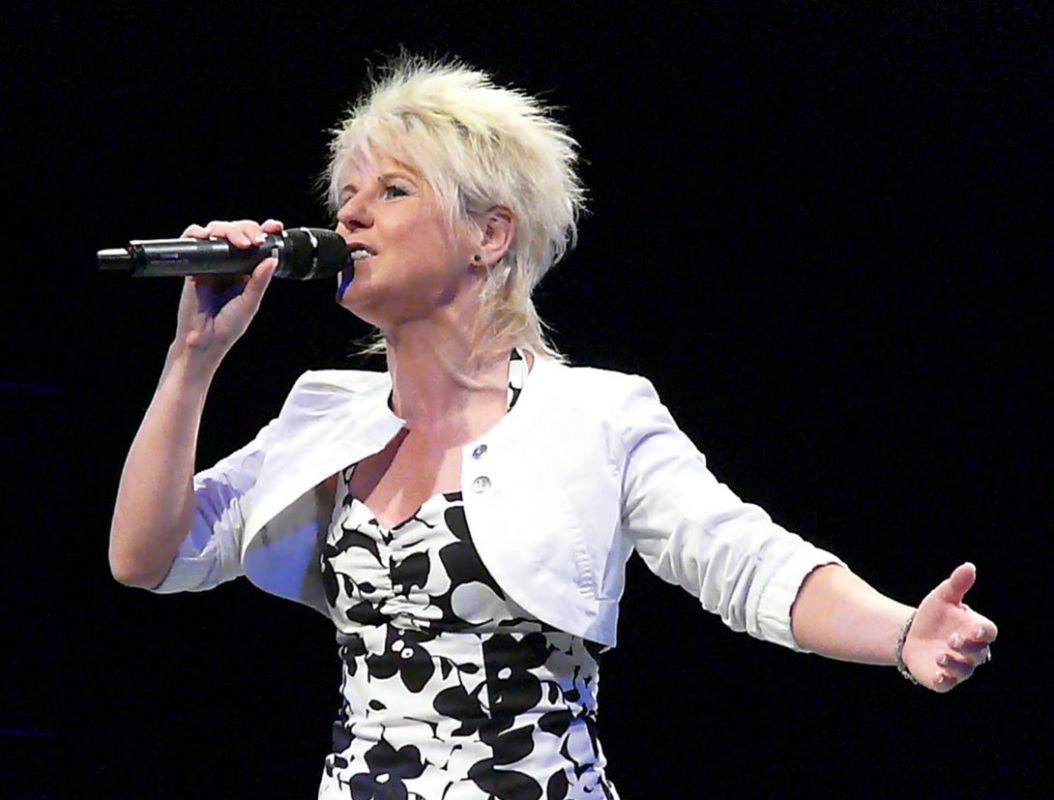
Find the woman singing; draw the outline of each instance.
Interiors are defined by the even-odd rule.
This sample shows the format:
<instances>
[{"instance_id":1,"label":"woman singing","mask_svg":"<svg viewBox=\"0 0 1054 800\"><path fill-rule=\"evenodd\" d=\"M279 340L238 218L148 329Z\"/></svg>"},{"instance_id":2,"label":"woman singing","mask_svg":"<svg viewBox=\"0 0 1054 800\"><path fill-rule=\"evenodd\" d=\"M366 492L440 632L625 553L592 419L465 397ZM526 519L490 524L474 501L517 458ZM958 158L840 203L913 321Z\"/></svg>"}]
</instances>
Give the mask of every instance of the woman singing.
<instances>
[{"instance_id":1,"label":"woman singing","mask_svg":"<svg viewBox=\"0 0 1054 800\"><path fill-rule=\"evenodd\" d=\"M334 621L343 668L341 709L321 780L319 798L615 798L597 731L597 653L614 645L626 561L635 550L662 579L681 585L733 629L789 647L850 661L891 665L930 690L946 691L968 678L987 657L997 628L961 602L976 573L965 563L913 608L878 594L831 555L783 529L716 479L645 379L566 364L545 335L531 299L533 289L574 240L583 192L575 171L576 143L536 100L460 65L401 59L372 84L333 138L329 180L337 226L355 261L340 277L336 302L375 328L388 371L317 371L302 375L276 418L242 449L194 475L196 442L207 391L220 362L256 314L276 264L266 260L234 288L207 278L187 278L161 381L126 460L113 521L109 559L117 581L162 592L205 590L242 575L269 592L308 604ZM185 237L219 237L246 248L283 229L282 223L243 221L189 226Z\"/></svg>"}]
</instances>

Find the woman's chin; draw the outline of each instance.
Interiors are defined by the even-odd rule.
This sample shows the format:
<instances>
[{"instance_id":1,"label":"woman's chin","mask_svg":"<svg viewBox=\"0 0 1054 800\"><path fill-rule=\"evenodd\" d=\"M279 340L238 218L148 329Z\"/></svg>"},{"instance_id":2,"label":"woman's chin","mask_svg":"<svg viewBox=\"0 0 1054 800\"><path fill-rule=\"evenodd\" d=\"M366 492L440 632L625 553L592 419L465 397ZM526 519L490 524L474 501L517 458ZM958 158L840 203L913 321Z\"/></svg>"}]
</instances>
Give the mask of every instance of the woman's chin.
<instances>
[{"instance_id":1,"label":"woman's chin","mask_svg":"<svg viewBox=\"0 0 1054 800\"><path fill-rule=\"evenodd\" d=\"M383 313L383 304L379 302L378 298L369 296L353 284L345 289L337 298L338 305L362 321L376 328L383 329L391 323L390 314Z\"/></svg>"}]
</instances>

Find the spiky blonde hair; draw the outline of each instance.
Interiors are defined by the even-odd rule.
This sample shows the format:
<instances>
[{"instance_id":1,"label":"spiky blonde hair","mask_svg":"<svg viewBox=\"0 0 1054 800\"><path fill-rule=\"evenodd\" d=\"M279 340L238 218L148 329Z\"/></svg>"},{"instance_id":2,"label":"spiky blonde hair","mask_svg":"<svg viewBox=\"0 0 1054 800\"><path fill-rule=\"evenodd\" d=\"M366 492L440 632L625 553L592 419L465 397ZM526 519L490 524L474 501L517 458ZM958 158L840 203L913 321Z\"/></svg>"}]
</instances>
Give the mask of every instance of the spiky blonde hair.
<instances>
[{"instance_id":1,"label":"spiky blonde hair","mask_svg":"<svg viewBox=\"0 0 1054 800\"><path fill-rule=\"evenodd\" d=\"M508 208L517 223L514 239L504 258L487 273L481 295L481 312L473 339L474 354L484 357L518 345L559 360L563 359L547 337L530 295L541 279L576 241L578 216L583 207L584 189L576 172L577 142L538 100L517 89L496 86L488 75L455 60L437 61L402 54L379 71L333 134L328 172L328 203L336 211L347 170L356 158L380 151L416 170L436 193L453 226L470 223L469 214L498 206Z\"/></svg>"}]
</instances>

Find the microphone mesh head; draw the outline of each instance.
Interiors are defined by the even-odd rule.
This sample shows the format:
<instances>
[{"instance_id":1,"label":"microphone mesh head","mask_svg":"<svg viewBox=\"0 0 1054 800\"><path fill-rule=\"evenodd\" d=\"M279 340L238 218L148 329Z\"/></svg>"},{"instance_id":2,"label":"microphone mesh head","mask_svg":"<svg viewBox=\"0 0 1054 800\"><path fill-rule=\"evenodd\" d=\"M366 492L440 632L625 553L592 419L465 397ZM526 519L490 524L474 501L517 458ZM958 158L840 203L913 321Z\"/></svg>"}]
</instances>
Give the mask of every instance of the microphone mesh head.
<instances>
[{"instance_id":1,"label":"microphone mesh head","mask_svg":"<svg viewBox=\"0 0 1054 800\"><path fill-rule=\"evenodd\" d=\"M283 237L286 241L284 252L282 276L302 280L333 277L350 263L348 246L341 236L331 230L310 228L298 228L285 231Z\"/></svg>"}]
</instances>

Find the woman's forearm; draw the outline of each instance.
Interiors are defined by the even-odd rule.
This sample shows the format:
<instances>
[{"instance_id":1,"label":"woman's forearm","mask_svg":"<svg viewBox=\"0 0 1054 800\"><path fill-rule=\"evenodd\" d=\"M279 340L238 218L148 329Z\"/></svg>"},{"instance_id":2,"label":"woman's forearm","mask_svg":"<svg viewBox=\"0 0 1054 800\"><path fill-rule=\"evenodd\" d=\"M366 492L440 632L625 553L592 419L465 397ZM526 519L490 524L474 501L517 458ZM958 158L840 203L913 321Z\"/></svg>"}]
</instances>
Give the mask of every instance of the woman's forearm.
<instances>
[{"instance_id":1,"label":"woman's forearm","mask_svg":"<svg viewBox=\"0 0 1054 800\"><path fill-rule=\"evenodd\" d=\"M792 609L792 629L796 642L805 649L831 658L861 663L887 665L894 665L897 637L912 608L883 595L849 570L837 565L828 565L814 570L802 585Z\"/></svg>"},{"instance_id":2,"label":"woman's forearm","mask_svg":"<svg viewBox=\"0 0 1054 800\"><path fill-rule=\"evenodd\" d=\"M159 384L131 447L121 475L110 535L109 559L113 577L125 584L152 588L163 580L193 520L195 505L192 483L198 434L205 398L215 367L193 353L174 345L170 350Z\"/></svg>"}]
</instances>

